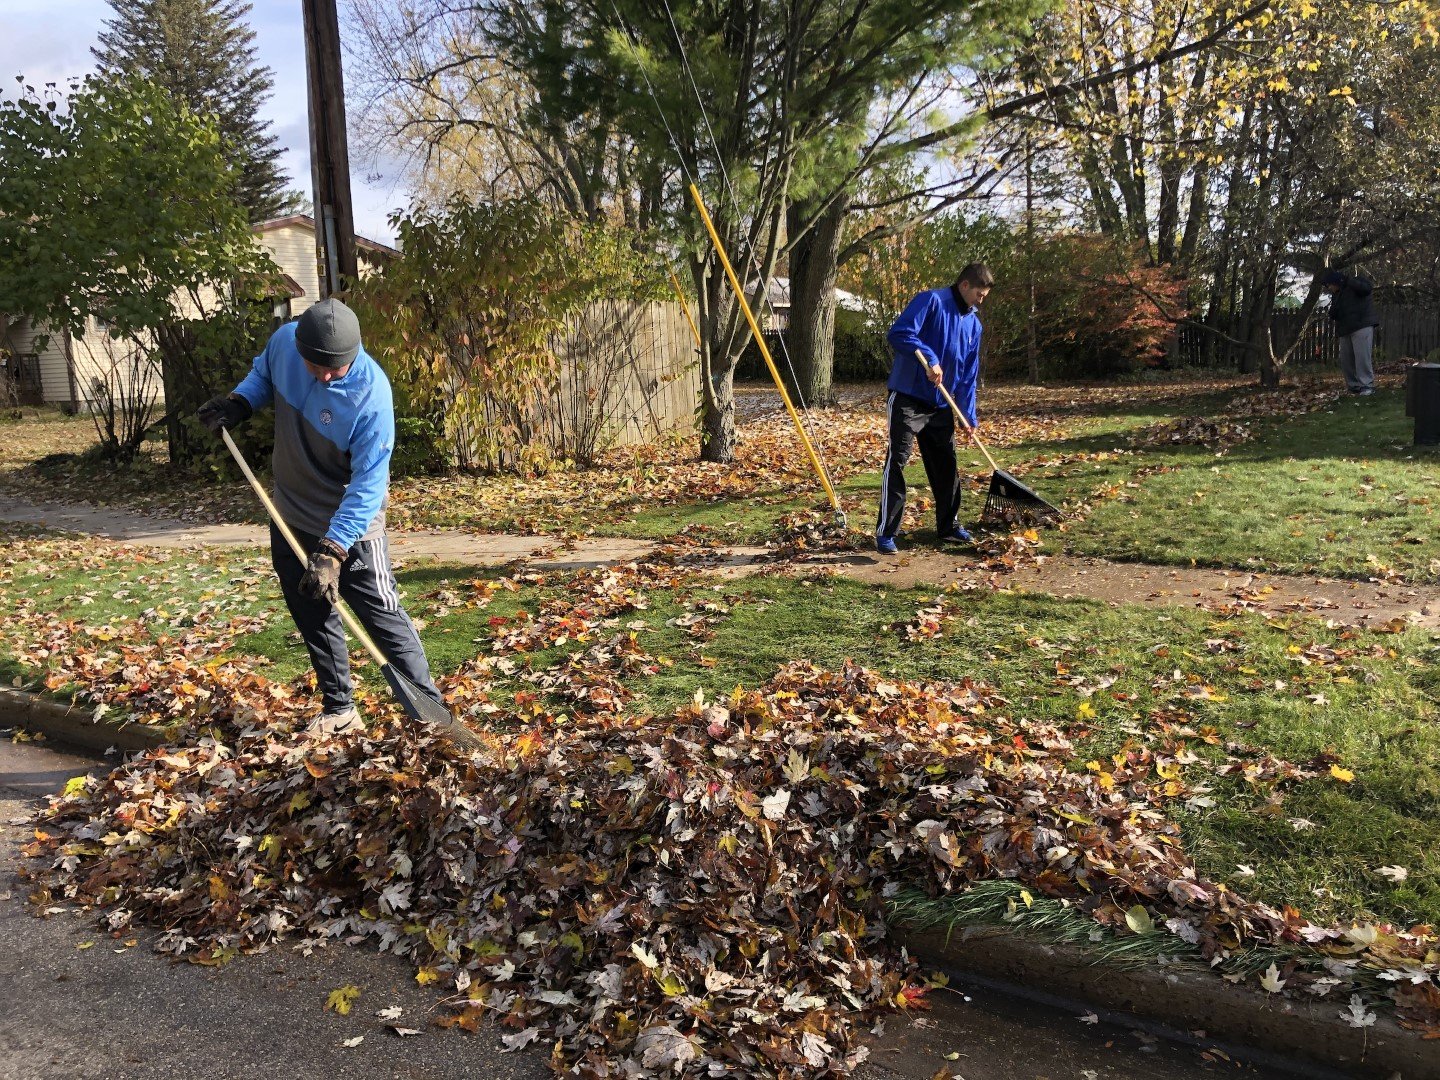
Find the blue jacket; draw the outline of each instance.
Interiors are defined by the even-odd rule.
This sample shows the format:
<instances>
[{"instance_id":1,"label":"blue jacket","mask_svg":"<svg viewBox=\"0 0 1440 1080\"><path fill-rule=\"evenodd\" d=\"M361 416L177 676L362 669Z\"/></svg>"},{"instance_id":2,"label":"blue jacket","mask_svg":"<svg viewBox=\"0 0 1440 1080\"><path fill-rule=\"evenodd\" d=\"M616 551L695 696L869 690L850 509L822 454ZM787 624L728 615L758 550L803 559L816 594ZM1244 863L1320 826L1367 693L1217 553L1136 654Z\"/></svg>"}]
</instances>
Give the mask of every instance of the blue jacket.
<instances>
[{"instance_id":1,"label":"blue jacket","mask_svg":"<svg viewBox=\"0 0 1440 1080\"><path fill-rule=\"evenodd\" d=\"M289 526L317 536L326 536L347 550L359 541L377 538L384 532L390 462L396 433L391 388L383 369L362 349L345 377L326 384L311 376L295 345L296 324L291 321L276 331L235 392L257 410L274 400L275 412L275 444L273 462L276 505Z\"/></svg>"},{"instance_id":2,"label":"blue jacket","mask_svg":"<svg viewBox=\"0 0 1440 1080\"><path fill-rule=\"evenodd\" d=\"M889 389L912 396L940 408L947 408L938 389L930 383L928 373L914 355L917 348L931 361L941 364L946 386L972 425L977 422L976 397L982 327L975 309L966 304L953 287L923 291L911 301L889 330L887 340L893 351L892 370L888 383Z\"/></svg>"}]
</instances>

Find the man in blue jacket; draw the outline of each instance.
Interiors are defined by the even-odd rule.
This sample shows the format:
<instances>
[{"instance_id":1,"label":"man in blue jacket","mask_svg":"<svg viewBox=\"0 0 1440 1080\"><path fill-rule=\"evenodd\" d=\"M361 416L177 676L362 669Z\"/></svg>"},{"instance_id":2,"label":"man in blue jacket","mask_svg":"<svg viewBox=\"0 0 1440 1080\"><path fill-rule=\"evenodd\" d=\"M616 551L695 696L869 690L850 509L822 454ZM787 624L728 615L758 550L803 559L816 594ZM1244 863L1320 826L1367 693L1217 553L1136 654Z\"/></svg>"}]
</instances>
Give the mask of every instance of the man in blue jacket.
<instances>
[{"instance_id":1,"label":"man in blue jacket","mask_svg":"<svg viewBox=\"0 0 1440 1080\"><path fill-rule=\"evenodd\" d=\"M276 507L310 557L303 566L272 522L271 555L287 606L309 652L324 702L316 729L329 735L360 725L353 703L346 634L335 606L342 596L394 666L426 694L441 701L415 628L400 603L385 536L385 512L395 427L391 388L383 369L362 348L358 318L343 302L327 298L275 332L243 381L228 396L214 398L199 409L198 419L218 436L220 428L236 428L259 409L274 403L275 433L272 466Z\"/></svg>"},{"instance_id":2,"label":"man in blue jacket","mask_svg":"<svg viewBox=\"0 0 1440 1080\"><path fill-rule=\"evenodd\" d=\"M924 291L915 297L891 327L886 338L893 352L887 407L889 442L882 484L875 545L880 553L895 554L906 503L906 484L903 471L918 443L926 475L934 494L937 531L942 542L970 543L972 535L957 523L961 490L956 458L956 421L938 388L944 384L972 426L976 424L976 396L982 328L977 313L993 285L993 275L983 263L973 263L965 267L952 287ZM915 355L917 350L928 360L928 367L922 366Z\"/></svg>"},{"instance_id":3,"label":"man in blue jacket","mask_svg":"<svg viewBox=\"0 0 1440 1080\"><path fill-rule=\"evenodd\" d=\"M1373 284L1361 275L1348 275L1338 270L1330 270L1322 279L1322 285L1331 298L1328 317L1334 322L1339 345L1339 362L1349 393L1367 396L1374 394L1375 382L1372 362L1374 333L1379 321L1375 314L1372 302Z\"/></svg>"}]
</instances>

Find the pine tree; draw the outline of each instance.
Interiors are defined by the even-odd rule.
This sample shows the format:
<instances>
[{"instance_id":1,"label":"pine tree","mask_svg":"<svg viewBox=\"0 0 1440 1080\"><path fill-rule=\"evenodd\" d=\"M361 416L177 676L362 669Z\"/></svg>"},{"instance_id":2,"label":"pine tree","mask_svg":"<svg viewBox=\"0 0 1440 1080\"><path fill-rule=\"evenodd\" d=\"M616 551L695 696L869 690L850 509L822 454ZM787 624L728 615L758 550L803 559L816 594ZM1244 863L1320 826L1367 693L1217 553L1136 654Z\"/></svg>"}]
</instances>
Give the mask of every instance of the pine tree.
<instances>
[{"instance_id":1,"label":"pine tree","mask_svg":"<svg viewBox=\"0 0 1440 1080\"><path fill-rule=\"evenodd\" d=\"M256 64L255 34L246 21L253 6L244 0L109 0L114 13L99 36L100 48L91 49L103 72L141 75L164 87L198 113L214 113L236 162L237 198L255 222L292 211L298 197L287 190L288 179L277 164L282 151L259 112L273 88L272 70Z\"/></svg>"}]
</instances>

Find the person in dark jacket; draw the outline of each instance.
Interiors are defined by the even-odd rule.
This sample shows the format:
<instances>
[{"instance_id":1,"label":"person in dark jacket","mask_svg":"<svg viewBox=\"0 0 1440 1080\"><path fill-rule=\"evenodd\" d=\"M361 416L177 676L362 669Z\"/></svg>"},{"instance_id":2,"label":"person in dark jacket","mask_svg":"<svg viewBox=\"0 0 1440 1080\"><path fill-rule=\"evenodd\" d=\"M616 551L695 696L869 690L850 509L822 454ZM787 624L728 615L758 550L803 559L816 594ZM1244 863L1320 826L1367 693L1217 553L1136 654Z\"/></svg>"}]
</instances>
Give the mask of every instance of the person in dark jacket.
<instances>
[{"instance_id":1,"label":"person in dark jacket","mask_svg":"<svg viewBox=\"0 0 1440 1080\"><path fill-rule=\"evenodd\" d=\"M972 263L964 268L952 286L920 292L890 327L887 338L893 354L887 401L888 447L882 482L876 534L877 552L895 554L906 503L906 483L903 471L917 443L935 501L937 534L943 542L970 543L972 535L957 523L961 490L956 458L956 421L938 388L944 384L972 427L977 424L976 397L982 328L977 313L993 285L993 275L983 263ZM930 362L926 367L916 359L917 350Z\"/></svg>"},{"instance_id":2,"label":"person in dark jacket","mask_svg":"<svg viewBox=\"0 0 1440 1080\"><path fill-rule=\"evenodd\" d=\"M1379 322L1375 315L1372 300L1373 284L1360 274L1352 276L1332 269L1323 276L1321 284L1331 297L1329 316L1334 322L1339 344L1340 367L1350 393L1365 396L1374 394L1375 382L1372 362L1374 331Z\"/></svg>"},{"instance_id":3,"label":"person in dark jacket","mask_svg":"<svg viewBox=\"0 0 1440 1080\"><path fill-rule=\"evenodd\" d=\"M298 319L279 328L253 363L251 371L229 395L211 399L199 410L198 419L218 437L221 428L236 429L258 409L274 405L275 434L272 464L277 507L309 556L302 564L274 524L271 528L272 560L285 601L313 662L324 710L313 726L320 734L336 734L361 725L352 701L348 645L337 605L342 596L396 669L434 700L444 702L430 677L428 663L414 626L401 604L384 530L395 425L391 386L379 364L363 349L357 316L341 301L329 298L307 309Z\"/></svg>"}]
</instances>

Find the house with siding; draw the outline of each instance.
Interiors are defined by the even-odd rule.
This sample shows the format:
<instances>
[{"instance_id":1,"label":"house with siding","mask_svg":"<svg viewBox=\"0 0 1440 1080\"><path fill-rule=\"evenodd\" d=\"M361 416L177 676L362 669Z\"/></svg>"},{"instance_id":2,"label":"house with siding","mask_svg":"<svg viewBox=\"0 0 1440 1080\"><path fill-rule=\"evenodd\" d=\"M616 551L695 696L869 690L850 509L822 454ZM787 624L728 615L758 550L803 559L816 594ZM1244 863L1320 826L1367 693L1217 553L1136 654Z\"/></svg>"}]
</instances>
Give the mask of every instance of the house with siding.
<instances>
[{"instance_id":1,"label":"house with siding","mask_svg":"<svg viewBox=\"0 0 1440 1080\"><path fill-rule=\"evenodd\" d=\"M97 402L97 385L120 386L121 390L137 396L161 395L158 369L129 362L131 346L110 337L102 321L90 318L81 337L62 332L47 333L23 320L7 320L0 314L0 383L8 383L11 394L25 404L56 404L75 411L92 408ZM277 324L295 317L321 298L314 218L298 213L254 225L254 235L282 273L279 294L269 298ZM399 250L359 236L355 237L361 276L374 272L388 260L399 256Z\"/></svg>"}]
</instances>

